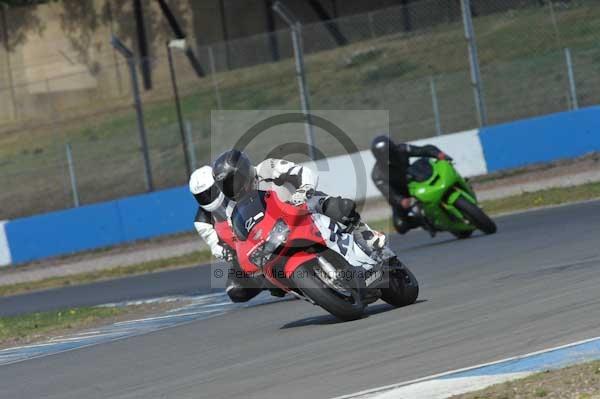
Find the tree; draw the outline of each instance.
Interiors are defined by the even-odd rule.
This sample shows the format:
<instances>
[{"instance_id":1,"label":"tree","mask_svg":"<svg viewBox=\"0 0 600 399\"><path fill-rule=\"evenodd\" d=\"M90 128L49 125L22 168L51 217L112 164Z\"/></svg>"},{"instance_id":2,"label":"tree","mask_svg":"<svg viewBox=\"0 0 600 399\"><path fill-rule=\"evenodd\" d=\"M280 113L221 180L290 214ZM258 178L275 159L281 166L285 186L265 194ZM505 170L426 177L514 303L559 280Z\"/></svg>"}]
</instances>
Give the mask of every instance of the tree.
<instances>
[{"instance_id":1,"label":"tree","mask_svg":"<svg viewBox=\"0 0 600 399\"><path fill-rule=\"evenodd\" d=\"M34 31L41 33L45 27L45 23L34 14L35 7L26 7L57 0L0 0L0 21L3 45L7 51L12 51L18 45L24 42L29 31Z\"/></svg>"}]
</instances>

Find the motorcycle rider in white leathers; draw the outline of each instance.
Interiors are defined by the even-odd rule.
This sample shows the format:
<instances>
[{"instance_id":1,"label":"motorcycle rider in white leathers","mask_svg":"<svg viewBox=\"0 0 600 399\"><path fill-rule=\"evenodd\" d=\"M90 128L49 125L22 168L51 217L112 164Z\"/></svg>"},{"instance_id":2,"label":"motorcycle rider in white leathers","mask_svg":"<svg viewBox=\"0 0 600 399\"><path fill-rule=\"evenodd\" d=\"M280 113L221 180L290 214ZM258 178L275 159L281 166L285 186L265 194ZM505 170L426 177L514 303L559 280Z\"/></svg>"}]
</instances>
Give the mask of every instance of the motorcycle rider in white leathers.
<instances>
[{"instance_id":1,"label":"motorcycle rider in white leathers","mask_svg":"<svg viewBox=\"0 0 600 399\"><path fill-rule=\"evenodd\" d=\"M230 150L219 156L213 164L213 173L216 184L227 198L234 200L238 200L247 192L257 188L261 190L272 189L286 185L291 185L293 192L288 202L297 206L306 203L312 212L323 214L344 225L354 228L353 232L356 242L368 253L373 254L385 247L386 239L385 235L370 229L368 225L360 221L360 216L356 210L356 205L354 201L338 197L333 197L316 190L318 179L311 169L285 160L277 159L267 159L256 166L252 166L249 159L244 153L237 150Z\"/></svg>"},{"instance_id":2,"label":"motorcycle rider in white leathers","mask_svg":"<svg viewBox=\"0 0 600 399\"><path fill-rule=\"evenodd\" d=\"M225 288L228 295L233 302L245 302L253 298L263 290L261 282L252 278L243 276L232 249L221 242L214 227L215 223L227 221L236 203L227 199L214 183L211 166L203 166L192 173L189 182L189 188L199 205L194 222L194 226L200 236L209 247L211 252L214 257L231 263ZM279 295L279 291L272 294Z\"/></svg>"}]
</instances>

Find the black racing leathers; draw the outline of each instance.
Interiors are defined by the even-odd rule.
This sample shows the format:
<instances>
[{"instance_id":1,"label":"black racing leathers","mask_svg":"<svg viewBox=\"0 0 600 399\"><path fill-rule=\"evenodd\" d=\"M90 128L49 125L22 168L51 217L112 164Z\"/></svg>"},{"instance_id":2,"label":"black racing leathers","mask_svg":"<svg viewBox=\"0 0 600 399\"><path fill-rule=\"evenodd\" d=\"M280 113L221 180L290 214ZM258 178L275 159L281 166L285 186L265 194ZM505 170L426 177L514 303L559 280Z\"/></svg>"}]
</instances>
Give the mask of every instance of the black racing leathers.
<instances>
[{"instance_id":1,"label":"black racing leathers","mask_svg":"<svg viewBox=\"0 0 600 399\"><path fill-rule=\"evenodd\" d=\"M442 151L435 146L431 145L419 146L402 143L390 147L389 156L389 162L377 160L372 172L372 178L374 183L392 207L394 223L397 231L403 233L418 225L418 221L408 217L408 210L402 206L402 200L411 196L408 191L408 177L407 172L410 165L410 157L439 158Z\"/></svg>"}]
</instances>

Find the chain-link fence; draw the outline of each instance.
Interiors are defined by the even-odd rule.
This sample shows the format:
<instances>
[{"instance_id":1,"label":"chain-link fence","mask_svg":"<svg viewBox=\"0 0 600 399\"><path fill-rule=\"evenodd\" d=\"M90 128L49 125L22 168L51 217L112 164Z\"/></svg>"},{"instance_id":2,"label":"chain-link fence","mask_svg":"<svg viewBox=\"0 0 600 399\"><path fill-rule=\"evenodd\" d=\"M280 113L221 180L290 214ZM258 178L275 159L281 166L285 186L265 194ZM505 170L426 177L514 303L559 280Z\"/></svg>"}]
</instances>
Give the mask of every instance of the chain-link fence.
<instances>
[{"instance_id":1,"label":"chain-link fence","mask_svg":"<svg viewBox=\"0 0 600 399\"><path fill-rule=\"evenodd\" d=\"M5 65L3 72L12 71L11 83L0 88L5 122L0 128L0 219L71 207L74 202L66 148L69 143L72 150L72 164L81 205L145 192L144 167L126 63L104 46L90 65L68 54L34 65ZM426 0L403 6L301 27L311 108L323 110L389 110L391 133L398 140L419 139L478 127L478 117L473 96L468 50L462 22L460 1ZM490 124L597 104L600 96L599 3L593 0L549 1L533 0L472 0L471 8L480 64L484 102ZM191 158L196 166L210 161L211 135L227 143L227 131L211 132L211 110L301 109L289 29L193 49L207 75L198 79L183 52L173 49L174 63ZM153 74L153 90L142 93L154 187L158 189L184 184L187 178L165 47L158 46L149 60ZM360 150L367 148L373 134L386 127L376 119L352 138ZM316 142L324 154L333 155L342 151L319 136ZM60 70L66 56L73 61L72 69ZM346 40L341 47L332 27ZM52 76L37 81L34 76Z\"/></svg>"}]
</instances>

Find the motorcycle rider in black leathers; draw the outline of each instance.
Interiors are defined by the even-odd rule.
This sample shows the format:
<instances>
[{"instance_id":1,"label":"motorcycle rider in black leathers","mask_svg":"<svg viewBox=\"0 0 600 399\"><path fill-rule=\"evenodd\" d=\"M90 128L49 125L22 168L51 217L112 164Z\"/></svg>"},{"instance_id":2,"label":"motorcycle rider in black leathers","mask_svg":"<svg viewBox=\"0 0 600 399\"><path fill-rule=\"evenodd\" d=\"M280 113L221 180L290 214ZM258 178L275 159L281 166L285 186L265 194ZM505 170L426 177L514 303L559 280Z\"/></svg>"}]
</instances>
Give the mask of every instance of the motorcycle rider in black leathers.
<instances>
[{"instance_id":1,"label":"motorcycle rider in black leathers","mask_svg":"<svg viewBox=\"0 0 600 399\"><path fill-rule=\"evenodd\" d=\"M420 212L415 212L415 207L418 206L416 199L410 196L408 189L408 169L410 165L410 157L416 157L435 158L441 160L453 160L438 148L432 145L418 146L405 143L395 144L387 135L380 135L373 140L371 149L376 161L372 174L372 180L391 206L393 211L393 221L395 229L401 234L405 234L411 229L422 226Z\"/></svg>"}]
</instances>

